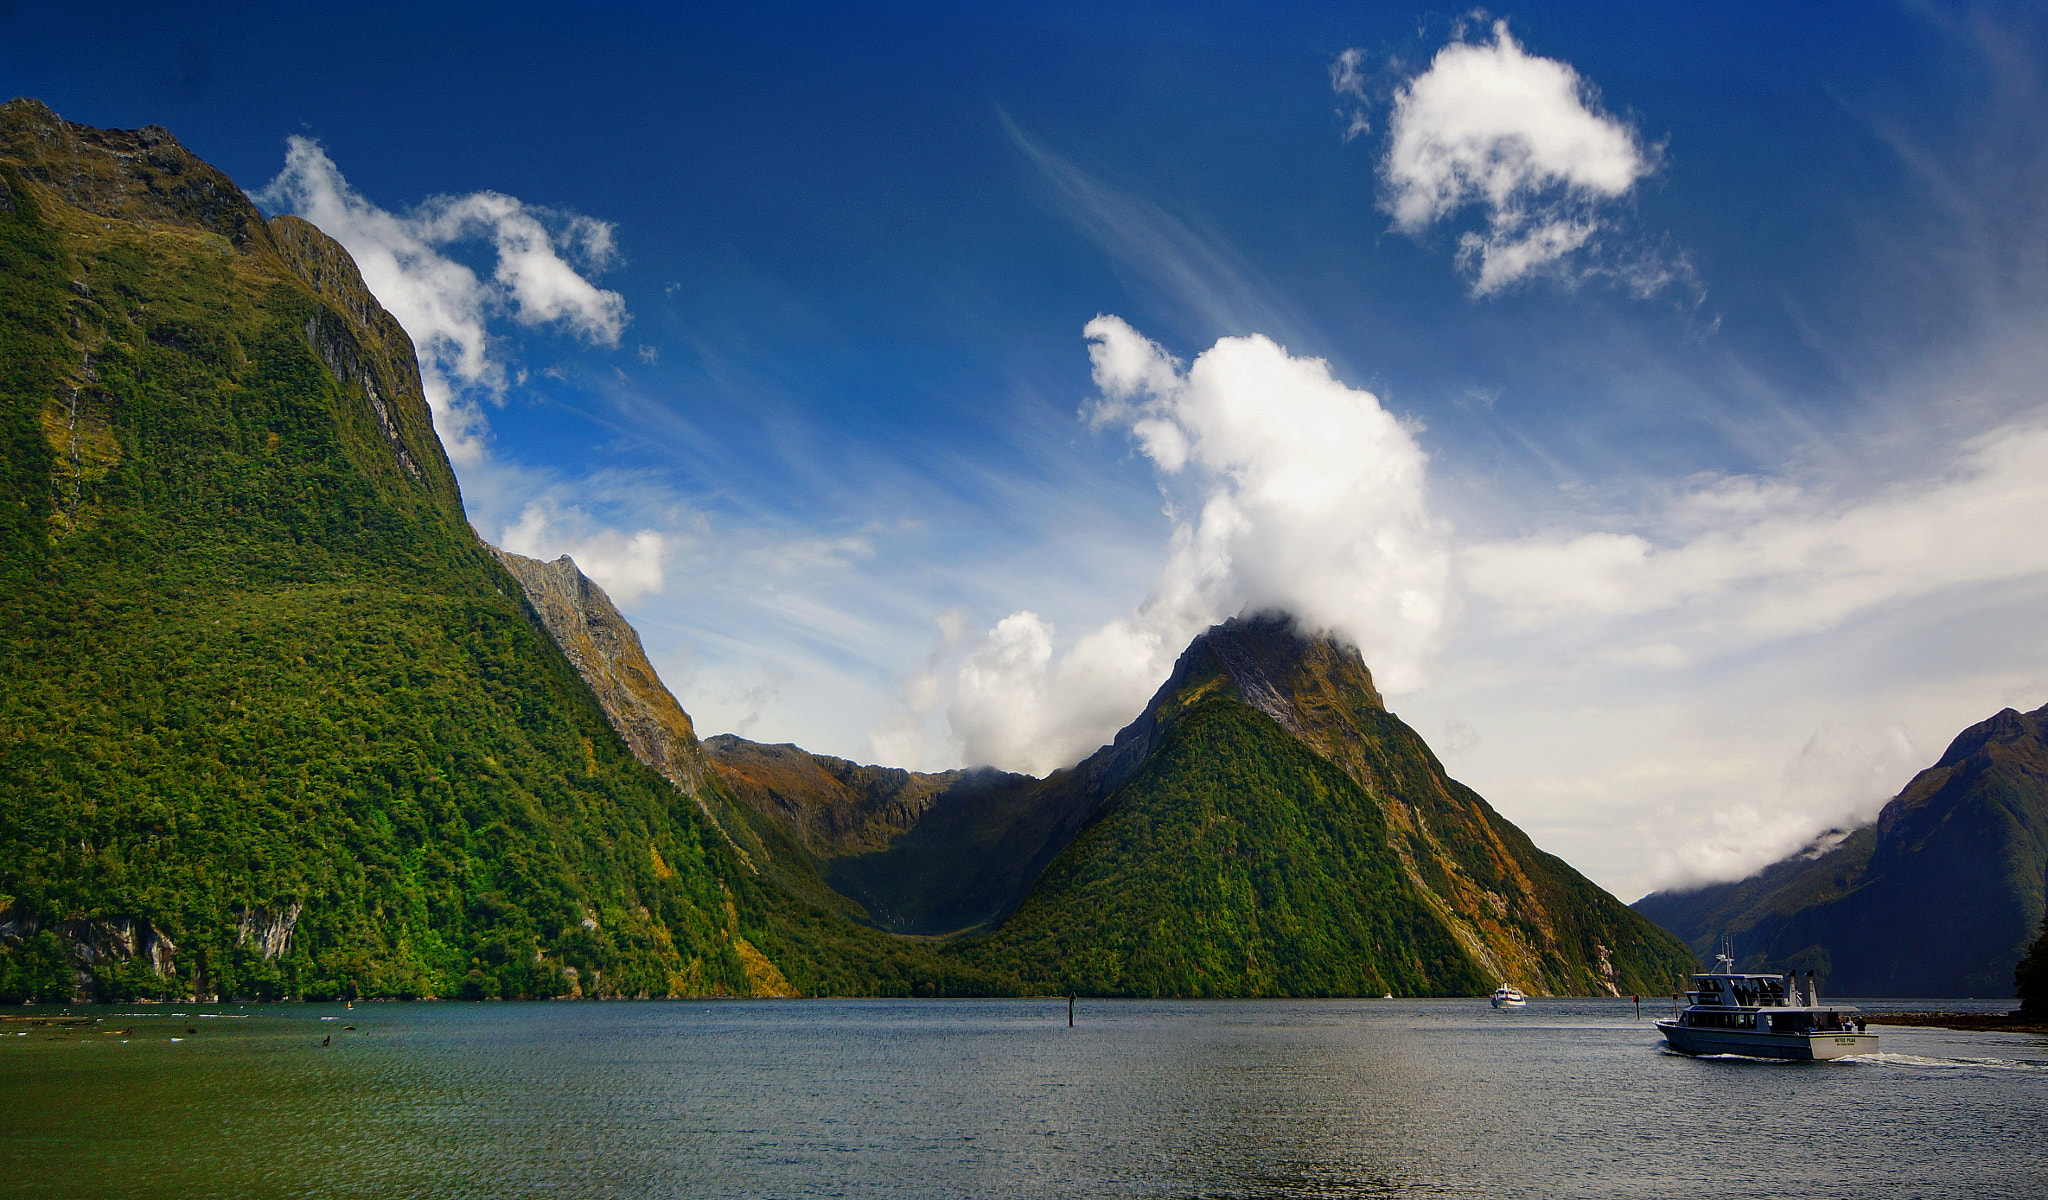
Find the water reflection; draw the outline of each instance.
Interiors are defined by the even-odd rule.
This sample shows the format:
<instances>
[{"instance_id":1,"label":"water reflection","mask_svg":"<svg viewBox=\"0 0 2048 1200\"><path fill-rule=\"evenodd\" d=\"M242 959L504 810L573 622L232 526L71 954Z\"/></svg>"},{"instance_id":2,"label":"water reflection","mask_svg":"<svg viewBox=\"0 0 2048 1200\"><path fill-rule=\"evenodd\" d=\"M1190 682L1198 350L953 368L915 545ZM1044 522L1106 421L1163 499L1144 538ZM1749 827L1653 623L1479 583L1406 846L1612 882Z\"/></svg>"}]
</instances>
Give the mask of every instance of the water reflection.
<instances>
[{"instance_id":1,"label":"water reflection","mask_svg":"<svg viewBox=\"0 0 2048 1200\"><path fill-rule=\"evenodd\" d=\"M1654 1030L1623 1003L1539 1001L1523 1012L1495 1013L1482 1001L1082 1002L1078 1028L1066 1029L1064 1001L799 1002L298 1006L137 1011L100 1024L134 1031L124 1039L76 1029L0 1038L0 1195L489 1196L1668 1196L2029 1195L2048 1171L2048 1073L2028 1066L2048 1058L2040 1040L1888 1028L1883 1062L1731 1065L1658 1054Z\"/></svg>"}]
</instances>

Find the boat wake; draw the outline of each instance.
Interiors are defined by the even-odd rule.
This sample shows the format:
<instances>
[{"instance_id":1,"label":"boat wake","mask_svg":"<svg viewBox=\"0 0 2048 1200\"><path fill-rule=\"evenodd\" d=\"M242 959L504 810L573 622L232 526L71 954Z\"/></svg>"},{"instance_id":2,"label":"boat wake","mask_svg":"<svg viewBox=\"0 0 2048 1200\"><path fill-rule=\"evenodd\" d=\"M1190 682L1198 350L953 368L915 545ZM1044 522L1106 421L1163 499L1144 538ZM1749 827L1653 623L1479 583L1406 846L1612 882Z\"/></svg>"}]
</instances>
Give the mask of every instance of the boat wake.
<instances>
[{"instance_id":1,"label":"boat wake","mask_svg":"<svg viewBox=\"0 0 2048 1200\"><path fill-rule=\"evenodd\" d=\"M2048 1073L2048 1060L1981 1058L1950 1058L1880 1052L1875 1054L1846 1056L1832 1061L1845 1064L1893 1066L1930 1069L1959 1068L2001 1070Z\"/></svg>"}]
</instances>

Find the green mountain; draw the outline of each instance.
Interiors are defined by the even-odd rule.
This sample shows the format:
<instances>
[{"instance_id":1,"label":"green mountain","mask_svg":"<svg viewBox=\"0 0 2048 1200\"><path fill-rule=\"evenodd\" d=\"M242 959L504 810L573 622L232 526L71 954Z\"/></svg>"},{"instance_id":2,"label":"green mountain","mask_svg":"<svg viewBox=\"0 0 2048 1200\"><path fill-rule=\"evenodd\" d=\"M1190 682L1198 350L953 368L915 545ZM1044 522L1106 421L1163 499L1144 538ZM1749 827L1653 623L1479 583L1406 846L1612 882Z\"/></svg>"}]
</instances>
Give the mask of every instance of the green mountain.
<instances>
[{"instance_id":1,"label":"green mountain","mask_svg":"<svg viewBox=\"0 0 2048 1200\"><path fill-rule=\"evenodd\" d=\"M1114 783L1077 838L1060 852L1013 915L990 934L960 943L963 958L1025 979L1115 994L1188 995L1456 994L1483 991L1504 980L1548 994L1654 992L1693 964L1685 949L1530 840L1474 793L1449 779L1421 739L1385 708L1358 653L1328 637L1302 637L1282 615L1229 620L1195 640L1137 722L1088 764Z\"/></svg>"},{"instance_id":2,"label":"green mountain","mask_svg":"<svg viewBox=\"0 0 2048 1200\"><path fill-rule=\"evenodd\" d=\"M2015 968L2042 927L2048 879L2048 706L2026 715L2007 709L1961 733L1935 765L1919 773L1870 826L1843 835L1838 831L1806 850L1740 881L1647 896L1633 906L1703 954L1729 936L1745 970L1816 970L1832 993L1867 996L1994 997L2013 995Z\"/></svg>"},{"instance_id":3,"label":"green mountain","mask_svg":"<svg viewBox=\"0 0 2048 1200\"><path fill-rule=\"evenodd\" d=\"M1041 780L987 770L918 775L719 736L705 743L715 769L760 825L779 827L801 856L800 871L848 899L864 919L893 932L950 936L943 953L1039 989L1153 995L1453 994L1487 990L1504 979L1544 993L1660 992L1694 963L1682 946L1530 841L1471 791L1449 779L1421 739L1386 710L1357 651L1325 637L1302 637L1283 616L1230 620L1194 641L1143 713L1089 760Z\"/></svg>"},{"instance_id":4,"label":"green mountain","mask_svg":"<svg viewBox=\"0 0 2048 1200\"><path fill-rule=\"evenodd\" d=\"M420 388L413 348L334 241L292 216L266 220L231 182L160 129L98 130L63 122L38 102L0 104L0 1001L151 996L697 995L1012 989L761 884L690 791L637 761L513 578L470 529Z\"/></svg>"}]
</instances>

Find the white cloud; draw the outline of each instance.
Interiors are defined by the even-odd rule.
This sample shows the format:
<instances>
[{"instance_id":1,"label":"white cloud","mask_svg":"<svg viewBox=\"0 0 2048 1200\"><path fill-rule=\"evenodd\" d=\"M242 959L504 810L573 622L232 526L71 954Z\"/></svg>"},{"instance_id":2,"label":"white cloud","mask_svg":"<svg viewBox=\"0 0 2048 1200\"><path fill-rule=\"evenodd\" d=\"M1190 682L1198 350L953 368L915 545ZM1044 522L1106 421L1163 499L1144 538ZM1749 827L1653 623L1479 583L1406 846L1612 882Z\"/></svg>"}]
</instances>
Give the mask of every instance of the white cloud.
<instances>
[{"instance_id":1,"label":"white cloud","mask_svg":"<svg viewBox=\"0 0 2048 1200\"><path fill-rule=\"evenodd\" d=\"M482 461L488 429L478 398L504 389L507 365L494 353L488 323L502 313L527 326L556 325L596 345L617 346L626 318L622 296L591 284L563 254L578 259L586 270L600 270L615 254L611 225L587 217L558 215L493 191L431 199L405 216L385 211L353 190L316 141L290 137L284 169L257 197L311 221L350 252L370 290L414 340L424 388L441 439L458 466ZM471 240L489 241L497 260L489 281L441 252L444 247Z\"/></svg>"},{"instance_id":2,"label":"white cloud","mask_svg":"<svg viewBox=\"0 0 2048 1200\"><path fill-rule=\"evenodd\" d=\"M1806 847L1825 829L1852 830L1873 821L1879 809L1915 771L1929 765L1937 748L1917 746L1899 722L1847 726L1825 721L1773 777L1766 777L1756 794L1705 810L1680 826L1688 836L1682 841L1662 841L1649 864L1649 875L1668 889L1739 877Z\"/></svg>"},{"instance_id":3,"label":"white cloud","mask_svg":"<svg viewBox=\"0 0 2048 1200\"><path fill-rule=\"evenodd\" d=\"M1484 210L1486 228L1461 235L1459 258L1477 295L1491 295L1547 268L1562 269L1568 256L1589 247L1603 226L1597 207L1627 194L1655 165L1631 126L1599 111L1590 85L1567 63L1526 53L1502 21L1494 23L1492 42L1455 41L1438 52L1428 70L1396 90L1386 153L1381 166L1385 207L1401 230L1415 236L1470 205ZM1333 86L1357 83L1356 60L1332 67Z\"/></svg>"},{"instance_id":4,"label":"white cloud","mask_svg":"<svg viewBox=\"0 0 2048 1200\"><path fill-rule=\"evenodd\" d=\"M2048 699L2048 638L2030 617L2048 602L2048 547L2027 532L2048 525L2048 426L2037 413L1963 440L1902 471L1893 438L1828 470L1787 468L1779 478L1700 478L1640 499L1626 523L1586 516L1576 527L1466 545L1456 554L1463 623L1449 635L1433 684L1403 701L1403 716L1425 727L1462 720L1487 736L1458 762L1458 774L1545 845L1622 894L1737 877L1793 852L1825 830L1863 824L1958 732L2007 705L2029 709ZM1890 481L1867 482L1882 466Z\"/></svg>"},{"instance_id":5,"label":"white cloud","mask_svg":"<svg viewBox=\"0 0 2048 1200\"><path fill-rule=\"evenodd\" d=\"M620 606L631 606L648 595L662 592L666 584L663 561L674 549L673 539L652 528L628 532L599 525L579 506L562 507L544 498L527 504L519 519L503 529L498 543L504 550L548 562L565 553Z\"/></svg>"},{"instance_id":6,"label":"white cloud","mask_svg":"<svg viewBox=\"0 0 2048 1200\"><path fill-rule=\"evenodd\" d=\"M1424 455L1413 433L1367 392L1345 386L1320 359L1298 358L1264 336L1222 339L1186 367L1116 317L1102 316L1086 327L1100 401L1089 414L1096 423L1128 427L1167 485L1187 493L1187 508L1173 507L1168 560L1147 597L1129 616L1101 625L1056 654L1054 626L1029 610L1005 617L959 666L948 717L968 761L1038 772L1073 763L1131 719L1191 638L1212 623L1244 611L1278 607L1361 646L1384 689L1397 693L1418 686L1449 606L1446 531L1427 511Z\"/></svg>"},{"instance_id":7,"label":"white cloud","mask_svg":"<svg viewBox=\"0 0 2048 1200\"><path fill-rule=\"evenodd\" d=\"M2048 700L2048 632L2032 635L2028 615L2048 601L2048 545L2023 533L2048 525L2048 422L2029 414L1950 444L1925 423L1842 434L1827 453L1809 448L1769 475L1696 477L1623 497L1601 488L1566 525L1458 544L1428 507L1430 463L1416 436L1372 397L1263 337L1228 338L1184 363L1113 316L1087 327L1097 398L1084 414L1097 425L1127 430L1167 497L1168 528L1144 601L1111 621L1072 607L1056 622L1040 599L936 655L906 685L903 717L871 733L884 762L985 763L1038 772L1075 761L1132 718L1196 632L1244 608L1279 605L1357 642L1403 718L1440 738L1456 772L1538 840L1621 894L1740 875L1797 850L1827 829L1864 823L1961 729L2008 704L2027 709ZM929 722L943 721L954 753L933 753Z\"/></svg>"}]
</instances>

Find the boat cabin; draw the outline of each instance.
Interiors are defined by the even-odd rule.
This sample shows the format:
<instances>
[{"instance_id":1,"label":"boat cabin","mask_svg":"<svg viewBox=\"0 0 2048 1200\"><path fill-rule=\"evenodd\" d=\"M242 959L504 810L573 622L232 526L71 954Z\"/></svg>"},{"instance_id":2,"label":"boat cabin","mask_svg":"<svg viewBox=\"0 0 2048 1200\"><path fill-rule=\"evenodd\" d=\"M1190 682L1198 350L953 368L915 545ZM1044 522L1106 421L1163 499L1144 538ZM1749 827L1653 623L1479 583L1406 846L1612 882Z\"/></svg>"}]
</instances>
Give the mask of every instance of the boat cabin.
<instances>
[{"instance_id":1,"label":"boat cabin","mask_svg":"<svg viewBox=\"0 0 2048 1200\"><path fill-rule=\"evenodd\" d=\"M1796 1002L1788 992L1785 977L1773 975L1725 974L1709 974L1694 976L1695 988L1685 993L1690 1003L1702 1005L1749 1008L1791 1006Z\"/></svg>"}]
</instances>

